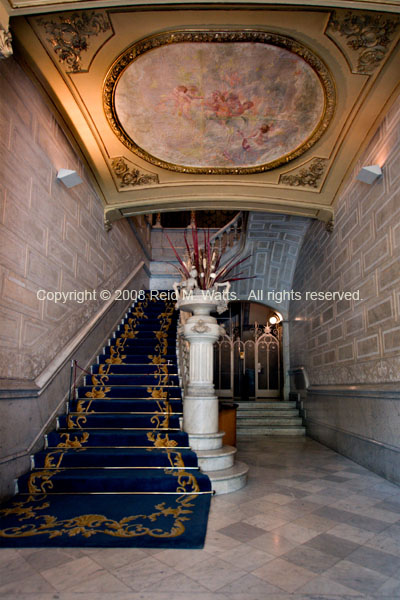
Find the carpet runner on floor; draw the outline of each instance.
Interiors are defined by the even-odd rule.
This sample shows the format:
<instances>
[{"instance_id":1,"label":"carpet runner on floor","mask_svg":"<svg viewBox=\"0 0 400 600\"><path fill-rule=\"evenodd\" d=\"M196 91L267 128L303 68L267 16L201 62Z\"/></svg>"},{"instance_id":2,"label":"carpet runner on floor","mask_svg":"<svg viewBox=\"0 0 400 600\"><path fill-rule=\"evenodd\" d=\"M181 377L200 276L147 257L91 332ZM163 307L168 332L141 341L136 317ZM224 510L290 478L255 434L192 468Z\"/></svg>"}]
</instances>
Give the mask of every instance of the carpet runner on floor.
<instances>
[{"instance_id":1,"label":"carpet runner on floor","mask_svg":"<svg viewBox=\"0 0 400 600\"><path fill-rule=\"evenodd\" d=\"M147 293L145 299L136 303L118 328L113 338L77 391L77 397L70 402L66 414L58 417L57 428L46 436L45 449L32 456L32 470L18 479L18 494L0 508L0 547L48 546L201 548L204 544L211 494L211 485L208 477L199 470L196 454L188 448L188 435L181 430L182 401L178 378L175 346L177 318L174 303L151 299Z\"/></svg>"}]
</instances>

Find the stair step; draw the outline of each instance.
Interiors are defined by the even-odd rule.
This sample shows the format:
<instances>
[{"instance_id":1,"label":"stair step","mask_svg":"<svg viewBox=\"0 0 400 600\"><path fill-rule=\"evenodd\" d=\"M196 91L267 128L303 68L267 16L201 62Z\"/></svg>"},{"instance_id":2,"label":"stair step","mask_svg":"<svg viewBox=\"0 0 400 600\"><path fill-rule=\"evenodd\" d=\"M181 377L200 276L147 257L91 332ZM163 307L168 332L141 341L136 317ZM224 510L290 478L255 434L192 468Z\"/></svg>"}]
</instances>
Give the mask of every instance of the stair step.
<instances>
[{"instance_id":1,"label":"stair step","mask_svg":"<svg viewBox=\"0 0 400 600\"><path fill-rule=\"evenodd\" d=\"M282 410L272 409L270 410L262 409L260 410L242 410L237 412L237 418L255 417L259 418L268 417L298 417L298 410L290 409Z\"/></svg>"},{"instance_id":2,"label":"stair step","mask_svg":"<svg viewBox=\"0 0 400 600\"><path fill-rule=\"evenodd\" d=\"M217 494L231 493L240 489L246 485L249 468L245 463L240 462L236 462L232 467L226 469L204 472L210 479L213 491Z\"/></svg>"},{"instance_id":3,"label":"stair step","mask_svg":"<svg viewBox=\"0 0 400 600\"><path fill-rule=\"evenodd\" d=\"M257 417L249 418L251 417L242 418L237 421L237 426L238 428L255 425L256 426L282 426L280 425L287 426L298 426L302 425L302 418L298 417L288 417L284 418L280 417L269 417L261 418Z\"/></svg>"},{"instance_id":4,"label":"stair step","mask_svg":"<svg viewBox=\"0 0 400 600\"><path fill-rule=\"evenodd\" d=\"M41 451L31 457L32 468L39 469L70 468L93 468L97 467L118 468L135 468L134 465L141 465L137 468L171 468L171 461L179 454L185 468L198 468L196 453L188 449L144 448L100 448L88 447L86 448L58 448L51 451Z\"/></svg>"},{"instance_id":5,"label":"stair step","mask_svg":"<svg viewBox=\"0 0 400 600\"><path fill-rule=\"evenodd\" d=\"M226 445L221 448L216 449L198 450L196 452L198 459L198 464L204 472L207 472L225 469L232 467L234 462L234 458L237 451L238 450L234 447Z\"/></svg>"},{"instance_id":6,"label":"stair step","mask_svg":"<svg viewBox=\"0 0 400 600\"><path fill-rule=\"evenodd\" d=\"M285 409L287 408L296 409L296 401L238 401L238 411L242 409L270 409L268 408L275 409L273 408L280 409Z\"/></svg>"},{"instance_id":7,"label":"stair step","mask_svg":"<svg viewBox=\"0 0 400 600\"><path fill-rule=\"evenodd\" d=\"M18 480L18 488L20 493L42 493L46 488L46 493L115 493L172 492L176 492L179 469L154 469L144 468L139 470L123 468L113 469L102 468L104 469L84 468L82 469L62 469L49 471L35 470L30 473L22 475ZM201 471L191 471L198 486L202 491L210 490L208 480ZM194 492L192 485L187 485L187 492Z\"/></svg>"},{"instance_id":8,"label":"stair step","mask_svg":"<svg viewBox=\"0 0 400 600\"><path fill-rule=\"evenodd\" d=\"M305 435L305 427L299 427L295 426L291 427L277 426L273 427L257 426L247 426L237 430L238 437L242 435Z\"/></svg>"}]
</instances>

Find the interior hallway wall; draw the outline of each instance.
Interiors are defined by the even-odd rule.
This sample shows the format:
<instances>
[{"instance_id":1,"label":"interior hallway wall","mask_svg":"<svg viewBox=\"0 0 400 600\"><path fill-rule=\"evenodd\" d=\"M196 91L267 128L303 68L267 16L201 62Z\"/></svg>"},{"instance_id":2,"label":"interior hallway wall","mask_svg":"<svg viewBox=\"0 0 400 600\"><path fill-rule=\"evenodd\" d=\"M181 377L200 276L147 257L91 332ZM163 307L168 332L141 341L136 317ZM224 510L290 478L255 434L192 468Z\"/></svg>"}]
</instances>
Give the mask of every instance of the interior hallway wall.
<instances>
[{"instance_id":1,"label":"interior hallway wall","mask_svg":"<svg viewBox=\"0 0 400 600\"><path fill-rule=\"evenodd\" d=\"M124 220L115 223L110 233L104 230L102 205L88 178L83 165L72 148L42 95L14 59L0 60L0 321L0 419L2 490L10 491L11 478L27 467L28 455L35 443L42 444L42 435L68 390L70 353L85 364L99 348L126 307L126 302L105 303L98 294L101 289L113 290L122 286L147 287L147 277L143 269L143 252L128 222ZM97 292L96 299L81 304L73 299L57 304L50 300L41 301L37 296L38 290L67 292L88 290ZM60 168L75 169L84 181L78 186L69 190L55 178Z\"/></svg>"},{"instance_id":2,"label":"interior hallway wall","mask_svg":"<svg viewBox=\"0 0 400 600\"><path fill-rule=\"evenodd\" d=\"M327 233L322 223L315 221L307 233L299 257L292 287L302 293L302 300L290 303L291 366L305 368L309 386L307 394L303 394L308 434L391 479L400 481L400 440L398 435L400 424L400 217L400 100L396 100L352 174L338 202L333 233ZM354 293L359 290L360 300L305 300L306 291L348 291ZM383 177L370 186L355 178L362 165L383 164ZM296 376L297 387L307 387Z\"/></svg>"}]
</instances>

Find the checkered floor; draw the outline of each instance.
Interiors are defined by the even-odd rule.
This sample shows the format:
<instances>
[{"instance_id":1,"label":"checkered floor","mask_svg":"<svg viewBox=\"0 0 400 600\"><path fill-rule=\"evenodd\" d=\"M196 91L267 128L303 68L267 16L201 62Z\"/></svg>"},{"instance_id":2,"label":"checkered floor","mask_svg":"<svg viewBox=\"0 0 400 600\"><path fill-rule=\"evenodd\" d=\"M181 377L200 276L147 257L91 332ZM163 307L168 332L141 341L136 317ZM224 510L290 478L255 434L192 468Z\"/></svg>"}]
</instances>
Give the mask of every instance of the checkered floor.
<instances>
[{"instance_id":1,"label":"checkered floor","mask_svg":"<svg viewBox=\"0 0 400 600\"><path fill-rule=\"evenodd\" d=\"M205 548L200 550L114 549L0 549L0 598L40 600L225 600L277 600L369 598L391 600L400 599L400 488L308 438L252 438L239 440L239 457L250 466L249 482L246 488L233 494L213 498Z\"/></svg>"}]
</instances>

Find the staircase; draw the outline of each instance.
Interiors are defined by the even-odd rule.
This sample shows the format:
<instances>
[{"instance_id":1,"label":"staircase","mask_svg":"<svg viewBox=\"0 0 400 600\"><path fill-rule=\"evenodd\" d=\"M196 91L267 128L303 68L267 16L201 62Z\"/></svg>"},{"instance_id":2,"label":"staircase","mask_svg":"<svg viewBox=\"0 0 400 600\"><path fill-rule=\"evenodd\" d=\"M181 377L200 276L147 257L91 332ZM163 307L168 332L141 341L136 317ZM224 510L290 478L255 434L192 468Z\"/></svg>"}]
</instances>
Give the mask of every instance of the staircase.
<instances>
[{"instance_id":1,"label":"staircase","mask_svg":"<svg viewBox=\"0 0 400 600\"><path fill-rule=\"evenodd\" d=\"M196 454L189 448L188 435L181 430L182 406L181 389L178 381L176 351L176 313L173 302L154 301L147 295L145 299L136 303L127 314L110 341L68 405L66 413L58 417L56 429L45 436L45 448L31 457L31 471L20 476L16 484L16 494L0 511L0 546L60 546L201 548L204 542L211 491L210 479L200 471Z\"/></svg>"},{"instance_id":2,"label":"staircase","mask_svg":"<svg viewBox=\"0 0 400 600\"><path fill-rule=\"evenodd\" d=\"M277 435L286 436L305 435L305 428L302 424L302 419L299 414L299 410L296 406L296 401L270 400L263 401L238 401L237 420L237 435Z\"/></svg>"}]
</instances>

